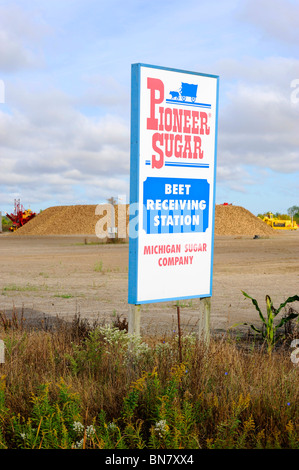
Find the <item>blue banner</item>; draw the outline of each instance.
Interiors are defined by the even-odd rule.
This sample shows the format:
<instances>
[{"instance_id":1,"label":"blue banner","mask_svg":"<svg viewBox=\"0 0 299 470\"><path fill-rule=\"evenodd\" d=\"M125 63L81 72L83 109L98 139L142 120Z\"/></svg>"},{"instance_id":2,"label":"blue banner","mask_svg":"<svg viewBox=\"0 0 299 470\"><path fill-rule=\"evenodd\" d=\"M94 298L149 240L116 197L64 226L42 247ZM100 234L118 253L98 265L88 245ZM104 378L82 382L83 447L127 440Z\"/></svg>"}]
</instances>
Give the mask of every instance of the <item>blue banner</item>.
<instances>
[{"instance_id":1,"label":"blue banner","mask_svg":"<svg viewBox=\"0 0 299 470\"><path fill-rule=\"evenodd\" d=\"M210 186L206 179L169 178L149 177L144 181L143 188L143 227L147 234L180 233L205 232L208 227L209 217L209 200Z\"/></svg>"}]
</instances>

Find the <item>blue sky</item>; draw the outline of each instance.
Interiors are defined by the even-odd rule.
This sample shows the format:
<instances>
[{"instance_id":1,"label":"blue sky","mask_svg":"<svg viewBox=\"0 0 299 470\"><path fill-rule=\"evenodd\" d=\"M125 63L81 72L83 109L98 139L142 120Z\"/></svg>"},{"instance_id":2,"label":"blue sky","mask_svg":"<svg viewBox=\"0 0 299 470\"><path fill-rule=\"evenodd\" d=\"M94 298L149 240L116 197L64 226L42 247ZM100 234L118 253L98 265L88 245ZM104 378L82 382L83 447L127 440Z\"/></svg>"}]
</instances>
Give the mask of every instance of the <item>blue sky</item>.
<instances>
[{"instance_id":1,"label":"blue sky","mask_svg":"<svg viewBox=\"0 0 299 470\"><path fill-rule=\"evenodd\" d=\"M131 64L137 62L220 75L220 87L216 203L228 202L242 206L256 214L270 210L286 213L288 208L299 203L299 2L288 0L187 0L183 1L105 0L9 0L0 3L0 211L13 212L14 197L20 198L23 205L37 211L53 205L76 204L98 204L110 197L129 194L130 103L130 84Z\"/></svg>"}]
</instances>

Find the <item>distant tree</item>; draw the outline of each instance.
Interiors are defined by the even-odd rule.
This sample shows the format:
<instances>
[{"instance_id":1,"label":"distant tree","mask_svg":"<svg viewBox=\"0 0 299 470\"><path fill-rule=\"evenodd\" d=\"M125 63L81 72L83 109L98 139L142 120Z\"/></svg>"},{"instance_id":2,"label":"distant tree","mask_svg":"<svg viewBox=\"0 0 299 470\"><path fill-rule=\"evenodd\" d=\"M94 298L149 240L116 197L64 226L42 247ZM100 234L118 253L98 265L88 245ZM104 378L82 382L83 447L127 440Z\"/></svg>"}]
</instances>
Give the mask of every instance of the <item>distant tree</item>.
<instances>
[{"instance_id":1,"label":"distant tree","mask_svg":"<svg viewBox=\"0 0 299 470\"><path fill-rule=\"evenodd\" d=\"M289 212L287 213L291 216L295 216L297 213L299 216L299 206L293 205L295 206L290 207L287 212Z\"/></svg>"},{"instance_id":2,"label":"distant tree","mask_svg":"<svg viewBox=\"0 0 299 470\"><path fill-rule=\"evenodd\" d=\"M2 216L2 227L3 231L8 231L12 224L12 221L5 216Z\"/></svg>"},{"instance_id":3,"label":"distant tree","mask_svg":"<svg viewBox=\"0 0 299 470\"><path fill-rule=\"evenodd\" d=\"M265 213L261 214L258 214L258 217L263 219L265 216L269 216L269 213L271 212L275 218L277 218L285 220L291 220L292 216L295 221L299 221L299 206L292 206L286 211L288 212L287 214L283 214L279 212L277 212L269 211Z\"/></svg>"},{"instance_id":4,"label":"distant tree","mask_svg":"<svg viewBox=\"0 0 299 470\"><path fill-rule=\"evenodd\" d=\"M269 213L272 211L269 211L264 213L260 213L256 216L258 217L263 219L263 218L267 216L268 217L269 217Z\"/></svg>"},{"instance_id":5,"label":"distant tree","mask_svg":"<svg viewBox=\"0 0 299 470\"><path fill-rule=\"evenodd\" d=\"M278 212L269 211L263 214L258 214L258 217L262 218L265 217L269 217L269 214L272 213L274 218L276 218L286 220L291 220L291 219L290 215Z\"/></svg>"}]
</instances>

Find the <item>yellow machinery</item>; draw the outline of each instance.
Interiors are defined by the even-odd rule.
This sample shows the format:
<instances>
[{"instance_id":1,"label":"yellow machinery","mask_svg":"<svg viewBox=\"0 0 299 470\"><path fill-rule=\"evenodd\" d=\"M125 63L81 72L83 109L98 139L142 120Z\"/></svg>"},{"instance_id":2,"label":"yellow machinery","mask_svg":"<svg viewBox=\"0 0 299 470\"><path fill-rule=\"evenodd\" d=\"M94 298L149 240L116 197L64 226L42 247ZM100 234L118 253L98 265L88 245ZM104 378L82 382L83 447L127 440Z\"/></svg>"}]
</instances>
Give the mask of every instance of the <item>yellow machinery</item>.
<instances>
[{"instance_id":1,"label":"yellow machinery","mask_svg":"<svg viewBox=\"0 0 299 470\"><path fill-rule=\"evenodd\" d=\"M262 220L272 227L274 229L293 230L297 230L298 226L296 222L291 220L283 219L276 218L271 212L269 212L267 217L266 215Z\"/></svg>"}]
</instances>

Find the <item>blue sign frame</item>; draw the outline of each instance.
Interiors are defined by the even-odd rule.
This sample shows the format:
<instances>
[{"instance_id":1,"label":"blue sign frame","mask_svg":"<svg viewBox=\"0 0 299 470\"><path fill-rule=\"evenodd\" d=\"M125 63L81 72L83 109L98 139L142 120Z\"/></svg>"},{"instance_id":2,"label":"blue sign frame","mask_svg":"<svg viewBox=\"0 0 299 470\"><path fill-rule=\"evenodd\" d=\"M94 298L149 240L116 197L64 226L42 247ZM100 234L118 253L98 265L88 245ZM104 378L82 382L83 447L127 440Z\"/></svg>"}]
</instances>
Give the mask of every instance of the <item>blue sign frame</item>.
<instances>
[{"instance_id":1,"label":"blue sign frame","mask_svg":"<svg viewBox=\"0 0 299 470\"><path fill-rule=\"evenodd\" d=\"M216 175L217 153L218 108L219 102L219 76L208 74L152 65L139 63L131 65L131 129L130 152L130 206L129 229L129 256L128 279L128 303L133 305L172 301L212 296L213 265L214 251L214 232L215 210ZM139 199L140 155L140 114L141 92L141 70L143 67L187 74L213 78L217 81L216 92L215 129L214 156L213 199L212 220L211 255L210 280L210 291L202 295L190 295L167 298L146 299L138 300L138 260L139 238L138 233L140 226L140 216L138 212ZM190 94L190 99L185 97L185 105L191 105L190 100L194 101L194 97L196 92L195 87L193 89L185 83L184 88L185 94ZM210 104L202 103L196 105L202 108L208 108ZM172 99L166 100L168 102L180 99L180 97L173 94ZM183 162L180 166L187 166ZM168 166L172 165L169 161Z\"/></svg>"}]
</instances>

